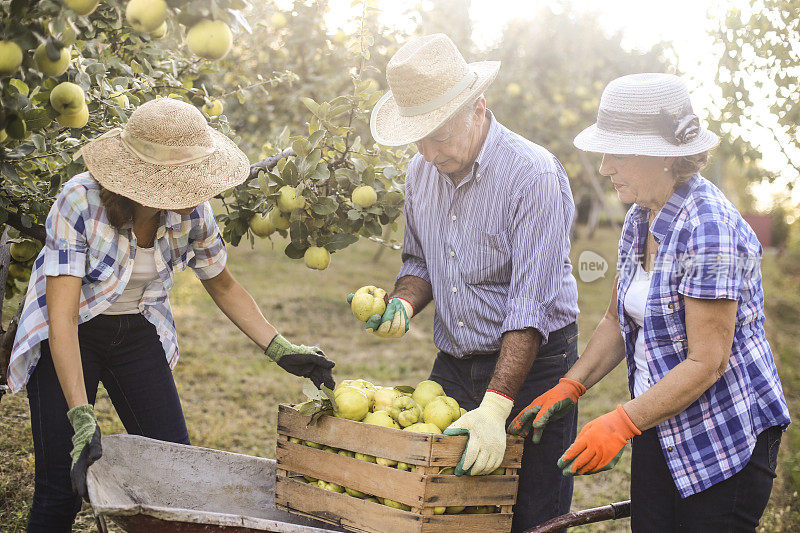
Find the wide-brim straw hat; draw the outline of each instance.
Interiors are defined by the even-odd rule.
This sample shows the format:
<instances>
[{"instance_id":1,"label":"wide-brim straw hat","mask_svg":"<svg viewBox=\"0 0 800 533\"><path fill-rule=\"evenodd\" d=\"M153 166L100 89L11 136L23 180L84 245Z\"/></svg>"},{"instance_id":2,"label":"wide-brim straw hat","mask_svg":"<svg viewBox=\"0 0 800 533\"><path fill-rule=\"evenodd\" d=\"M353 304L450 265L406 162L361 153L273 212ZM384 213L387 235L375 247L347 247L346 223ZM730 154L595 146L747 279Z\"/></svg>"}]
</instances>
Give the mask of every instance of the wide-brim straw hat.
<instances>
[{"instance_id":1,"label":"wide-brim straw hat","mask_svg":"<svg viewBox=\"0 0 800 533\"><path fill-rule=\"evenodd\" d=\"M372 135L377 143L387 146L400 146L418 141L436 130L463 107L482 94L495 78L500 66L500 61L488 61L467 63L450 38L440 33L415 39L402 46L393 56L387 65L387 80L390 88L375 105L372 111L370 125Z\"/></svg>"},{"instance_id":2,"label":"wide-brim straw hat","mask_svg":"<svg viewBox=\"0 0 800 533\"><path fill-rule=\"evenodd\" d=\"M145 206L161 209L182 209L196 206L247 179L250 166L248 158L229 138L210 127L200 111L191 104L173 98L158 98L142 105L133 112L124 127L111 130L83 147L81 153L91 176L105 188Z\"/></svg>"},{"instance_id":3,"label":"wide-brim straw hat","mask_svg":"<svg viewBox=\"0 0 800 533\"><path fill-rule=\"evenodd\" d=\"M698 154L714 148L720 142L717 135L701 126L698 117L694 114L687 86L679 76L661 73L643 73L624 76L611 81L603 92L599 106L597 122L579 133L574 140L574 145L584 151L624 155L637 155L675 157Z\"/></svg>"}]
</instances>

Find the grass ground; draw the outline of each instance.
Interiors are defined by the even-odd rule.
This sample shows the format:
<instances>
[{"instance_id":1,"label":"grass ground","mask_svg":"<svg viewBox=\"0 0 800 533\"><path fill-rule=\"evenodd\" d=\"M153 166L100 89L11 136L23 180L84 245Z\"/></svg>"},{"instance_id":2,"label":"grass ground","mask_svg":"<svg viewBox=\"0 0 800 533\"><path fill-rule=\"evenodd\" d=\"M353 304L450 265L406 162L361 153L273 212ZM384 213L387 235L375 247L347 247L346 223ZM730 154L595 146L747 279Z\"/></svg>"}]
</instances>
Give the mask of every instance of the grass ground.
<instances>
[{"instance_id":1,"label":"grass ground","mask_svg":"<svg viewBox=\"0 0 800 533\"><path fill-rule=\"evenodd\" d=\"M330 268L323 272L311 271L283 256L280 239L273 248L268 241L259 241L254 249L244 245L230 251L229 268L255 298L273 324L291 341L318 344L336 361L336 378L362 377L383 384L414 384L427 377L435 352L432 342L432 308L427 309L414 319L410 332L398 341L382 340L360 330L343 299L347 292L367 283L390 287L400 264L400 253L386 250L378 262L372 261L378 245L366 241L334 255ZM302 400L302 382L266 361L261 354L215 307L191 272L180 274L171 298L179 334L182 357L174 372L193 444L265 457L274 457L276 404ZM33 454L25 394L5 397L0 405L0 532L23 532L32 495ZM800 387L799 334L796 327L800 306L800 295L796 289L797 271L787 278L774 261L764 271L777 281L766 283L767 300L780 302L784 307L768 312L768 328L794 414L798 413ZM796 489L800 484L800 454L793 451L800 441L796 432L784 438L780 466L782 470L763 522L765 531L800 531ZM611 472L576 480L573 509L582 509L628 498L629 452ZM628 396L624 369L620 367L585 396L580 405L580 425L606 412ZM579 282L581 350L607 306L613 274L591 283ZM573 262L585 248L602 254L613 268L617 235L606 229L590 240L577 240L573 247ZM124 431L105 393L101 390L97 405L102 432L108 434ZM578 528L574 531L627 531L627 519ZM73 531L94 531L94 522L85 507Z\"/></svg>"}]
</instances>

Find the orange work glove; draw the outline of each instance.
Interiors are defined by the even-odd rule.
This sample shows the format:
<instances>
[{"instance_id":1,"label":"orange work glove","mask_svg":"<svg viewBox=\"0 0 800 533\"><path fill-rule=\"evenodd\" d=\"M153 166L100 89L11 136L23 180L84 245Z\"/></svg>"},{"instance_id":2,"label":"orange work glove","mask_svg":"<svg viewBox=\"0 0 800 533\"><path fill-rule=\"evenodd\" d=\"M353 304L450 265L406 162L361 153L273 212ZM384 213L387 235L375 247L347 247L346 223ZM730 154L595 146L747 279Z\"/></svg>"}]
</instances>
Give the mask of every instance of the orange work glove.
<instances>
[{"instance_id":1,"label":"orange work glove","mask_svg":"<svg viewBox=\"0 0 800 533\"><path fill-rule=\"evenodd\" d=\"M641 432L629 418L621 404L615 410L591 421L582 428L575 441L560 458L557 464L564 476L592 474L613 468L619 460L628 441Z\"/></svg>"},{"instance_id":2,"label":"orange work glove","mask_svg":"<svg viewBox=\"0 0 800 533\"><path fill-rule=\"evenodd\" d=\"M548 423L564 416L577 404L578 398L586 392L587 388L577 381L566 378L561 378L558 384L535 399L516 416L508 426L508 433L525 437L533 428L532 442L536 444L540 441L544 428Z\"/></svg>"}]
</instances>

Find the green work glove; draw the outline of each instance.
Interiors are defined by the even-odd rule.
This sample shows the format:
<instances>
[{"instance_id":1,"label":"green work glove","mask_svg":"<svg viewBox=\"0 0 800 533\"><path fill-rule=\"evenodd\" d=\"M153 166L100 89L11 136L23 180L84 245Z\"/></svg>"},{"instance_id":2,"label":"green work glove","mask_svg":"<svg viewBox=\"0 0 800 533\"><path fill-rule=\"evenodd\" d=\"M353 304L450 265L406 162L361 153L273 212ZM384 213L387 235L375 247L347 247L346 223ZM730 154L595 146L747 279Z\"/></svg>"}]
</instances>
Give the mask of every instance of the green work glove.
<instances>
[{"instance_id":1,"label":"green work glove","mask_svg":"<svg viewBox=\"0 0 800 533\"><path fill-rule=\"evenodd\" d=\"M410 318L415 314L412 305L405 299L398 297L393 297L388 302L383 315L374 314L365 323L365 329L371 331L377 336L383 338L398 338L402 336L409 330Z\"/></svg>"},{"instance_id":2,"label":"green work glove","mask_svg":"<svg viewBox=\"0 0 800 533\"><path fill-rule=\"evenodd\" d=\"M323 384L332 390L336 387L331 371L335 364L332 360L328 359L320 348L293 344L286 340L282 335L278 334L273 339L265 351L265 354L278 364L281 368L295 375L309 378L319 390Z\"/></svg>"},{"instance_id":3,"label":"green work glove","mask_svg":"<svg viewBox=\"0 0 800 533\"><path fill-rule=\"evenodd\" d=\"M71 452L72 460L70 474L73 491L88 501L88 492L86 480L88 467L102 456L101 435L92 405L86 404L75 407L68 411L67 416L74 430L74 434L72 438L73 448Z\"/></svg>"},{"instance_id":4,"label":"green work glove","mask_svg":"<svg viewBox=\"0 0 800 533\"><path fill-rule=\"evenodd\" d=\"M502 462L505 453L506 443L506 436L505 423L513 406L513 400L492 390L487 391L479 407L466 413L444 430L444 435L470 435L464 452L454 471L454 475L482 475L489 474L497 469Z\"/></svg>"},{"instance_id":5,"label":"green work glove","mask_svg":"<svg viewBox=\"0 0 800 533\"><path fill-rule=\"evenodd\" d=\"M532 443L538 443L548 422L557 420L566 415L578 402L578 398L586 392L586 387L576 381L566 378L561 378L558 384L535 399L512 420L508 427L508 433L525 436L533 429Z\"/></svg>"}]
</instances>

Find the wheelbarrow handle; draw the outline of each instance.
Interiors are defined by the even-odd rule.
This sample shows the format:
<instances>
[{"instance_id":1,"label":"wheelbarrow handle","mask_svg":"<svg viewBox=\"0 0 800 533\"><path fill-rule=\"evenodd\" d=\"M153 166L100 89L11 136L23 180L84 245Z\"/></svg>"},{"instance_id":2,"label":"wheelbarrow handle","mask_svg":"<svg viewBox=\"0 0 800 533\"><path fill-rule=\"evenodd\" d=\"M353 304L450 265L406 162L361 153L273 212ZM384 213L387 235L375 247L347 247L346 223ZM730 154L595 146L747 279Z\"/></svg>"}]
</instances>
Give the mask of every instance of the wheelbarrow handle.
<instances>
[{"instance_id":1,"label":"wheelbarrow handle","mask_svg":"<svg viewBox=\"0 0 800 533\"><path fill-rule=\"evenodd\" d=\"M630 506L630 500L627 501L617 502L604 506L570 513L556 517L546 522L523 533L552 533L568 527L573 527L608 520L614 520L629 517L631 513Z\"/></svg>"}]
</instances>

